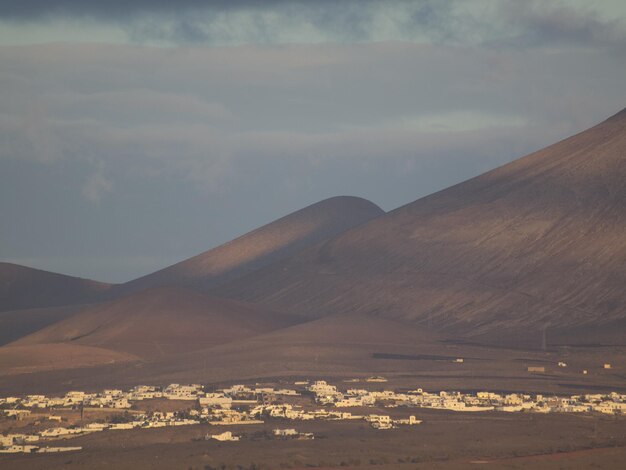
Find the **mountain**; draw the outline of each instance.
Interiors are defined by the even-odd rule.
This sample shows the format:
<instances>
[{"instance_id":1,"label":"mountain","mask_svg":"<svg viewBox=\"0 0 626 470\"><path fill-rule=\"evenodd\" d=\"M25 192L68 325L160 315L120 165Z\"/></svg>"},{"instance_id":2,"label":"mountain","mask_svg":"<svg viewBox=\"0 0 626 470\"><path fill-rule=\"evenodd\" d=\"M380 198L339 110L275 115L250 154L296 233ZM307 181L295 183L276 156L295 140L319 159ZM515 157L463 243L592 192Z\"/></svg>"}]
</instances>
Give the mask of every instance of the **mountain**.
<instances>
[{"instance_id":1,"label":"mountain","mask_svg":"<svg viewBox=\"0 0 626 470\"><path fill-rule=\"evenodd\" d=\"M0 262L0 311L59 306L63 305L84 303L108 290L112 285L104 283L31 268L10 263Z\"/></svg>"},{"instance_id":2,"label":"mountain","mask_svg":"<svg viewBox=\"0 0 626 470\"><path fill-rule=\"evenodd\" d=\"M188 289L176 287L160 287L146 290L123 298L92 306L16 341L10 347L61 343L101 348L147 359L205 348L278 329L296 323L293 317L240 302L207 296Z\"/></svg>"},{"instance_id":3,"label":"mountain","mask_svg":"<svg viewBox=\"0 0 626 470\"><path fill-rule=\"evenodd\" d=\"M626 142L626 110L583 132L506 165L402 207L275 264L214 290L221 295L261 303L271 307L316 317L338 313L357 312L409 320L436 329L471 336L486 335L496 339L529 337L541 342L541 334L547 330L549 336L568 331L581 342L590 331L626 332Z\"/></svg>"},{"instance_id":4,"label":"mountain","mask_svg":"<svg viewBox=\"0 0 626 470\"><path fill-rule=\"evenodd\" d=\"M229 242L159 271L112 288L112 294L120 295L148 288L168 285L183 286L203 290L213 287L273 263L304 248L336 235L384 214L383 210L367 200L355 197L342 196L327 199L297 211L259 228Z\"/></svg>"}]
</instances>

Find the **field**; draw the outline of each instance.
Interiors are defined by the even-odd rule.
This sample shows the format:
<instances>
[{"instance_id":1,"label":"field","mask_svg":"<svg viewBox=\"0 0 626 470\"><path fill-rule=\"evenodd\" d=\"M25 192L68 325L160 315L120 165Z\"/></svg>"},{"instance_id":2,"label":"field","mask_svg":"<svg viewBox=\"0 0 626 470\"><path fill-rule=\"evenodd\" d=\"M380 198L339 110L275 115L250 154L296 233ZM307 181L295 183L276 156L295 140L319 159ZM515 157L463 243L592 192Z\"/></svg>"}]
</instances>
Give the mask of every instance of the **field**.
<instances>
[{"instance_id":1,"label":"field","mask_svg":"<svg viewBox=\"0 0 626 470\"><path fill-rule=\"evenodd\" d=\"M490 413L462 414L445 411L403 409L402 413L412 412L425 421L421 425L382 431L373 429L363 422L328 422L296 423L298 431L315 433L315 440L270 440L262 434L273 429L293 427L294 423L277 419L269 421L262 425L238 426L220 426L202 425L150 430L108 432L72 439L70 444L83 446L82 452L59 455L23 455L0 458L1 468L22 469L82 468L98 469L179 468L183 469L244 468L367 467L385 469L400 468L517 468L580 468L594 464L596 468L617 468L626 456L626 428L624 418L589 416ZM240 442L204 441L206 433L216 434L226 430L243 436Z\"/></svg>"}]
</instances>

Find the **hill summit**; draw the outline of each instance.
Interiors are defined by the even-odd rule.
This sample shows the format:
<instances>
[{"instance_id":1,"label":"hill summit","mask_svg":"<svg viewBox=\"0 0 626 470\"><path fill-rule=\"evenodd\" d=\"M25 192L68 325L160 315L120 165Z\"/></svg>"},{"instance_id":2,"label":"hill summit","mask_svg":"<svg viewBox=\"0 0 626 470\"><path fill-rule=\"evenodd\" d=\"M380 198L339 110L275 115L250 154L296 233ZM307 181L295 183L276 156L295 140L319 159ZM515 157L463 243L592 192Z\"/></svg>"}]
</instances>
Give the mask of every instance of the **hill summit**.
<instances>
[{"instance_id":1,"label":"hill summit","mask_svg":"<svg viewBox=\"0 0 626 470\"><path fill-rule=\"evenodd\" d=\"M110 284L65 275L14 264L10 263L0 262L0 311L13 310L42 307L49 307L86 302L95 296L101 294L110 288Z\"/></svg>"},{"instance_id":2,"label":"hill summit","mask_svg":"<svg viewBox=\"0 0 626 470\"><path fill-rule=\"evenodd\" d=\"M273 263L308 246L329 238L384 214L383 210L371 202L358 197L340 196L327 199L311 205L261 227L229 242L171 266L116 287L113 292L117 294L129 293L148 288L171 285L188 287L203 290L213 287Z\"/></svg>"},{"instance_id":3,"label":"hill summit","mask_svg":"<svg viewBox=\"0 0 626 470\"><path fill-rule=\"evenodd\" d=\"M352 312L389 316L417 322L425 326L465 335L501 335L507 331L517 337L547 329L586 332L597 329L625 331L626 321L626 117L626 109L590 129L496 169L406 205L368 223L224 287L220 294L314 316Z\"/></svg>"}]
</instances>

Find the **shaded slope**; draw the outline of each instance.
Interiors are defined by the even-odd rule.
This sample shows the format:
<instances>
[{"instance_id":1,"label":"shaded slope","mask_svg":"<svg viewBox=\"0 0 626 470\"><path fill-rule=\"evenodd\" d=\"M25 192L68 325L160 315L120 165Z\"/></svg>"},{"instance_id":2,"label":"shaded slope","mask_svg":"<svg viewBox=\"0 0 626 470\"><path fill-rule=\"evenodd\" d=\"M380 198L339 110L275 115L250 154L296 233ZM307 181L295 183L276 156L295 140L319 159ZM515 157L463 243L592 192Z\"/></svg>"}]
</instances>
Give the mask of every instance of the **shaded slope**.
<instances>
[{"instance_id":1,"label":"shaded slope","mask_svg":"<svg viewBox=\"0 0 626 470\"><path fill-rule=\"evenodd\" d=\"M543 329L572 328L583 325L609 328L626 316L626 125L626 115L625 111L584 132L492 171L409 204L282 262L232 283L219 290L222 295L266 303L270 306L315 316L346 312L364 312L407 319L435 327L472 335L495 332L514 331L516 335L537 335Z\"/></svg>"},{"instance_id":2,"label":"shaded slope","mask_svg":"<svg viewBox=\"0 0 626 470\"><path fill-rule=\"evenodd\" d=\"M360 198L343 196L327 199L290 214L244 235L234 240L169 267L114 288L112 292L117 295L149 288L168 285L185 286L202 290L225 282L270 264L290 254L368 221L384 213L377 205Z\"/></svg>"},{"instance_id":3,"label":"shaded slope","mask_svg":"<svg viewBox=\"0 0 626 470\"><path fill-rule=\"evenodd\" d=\"M77 304L86 302L110 288L109 284L99 282L36 269L9 263L0 262L0 311L57 306L71 304Z\"/></svg>"},{"instance_id":4,"label":"shaded slope","mask_svg":"<svg viewBox=\"0 0 626 470\"><path fill-rule=\"evenodd\" d=\"M21 346L37 344L64 343L104 348L131 353L147 359L173 353L208 347L280 328L295 322L292 318L240 302L206 296L184 288L168 287L151 289L120 299L87 308L76 314L19 340L9 346Z\"/></svg>"},{"instance_id":5,"label":"shaded slope","mask_svg":"<svg viewBox=\"0 0 626 470\"><path fill-rule=\"evenodd\" d=\"M75 313L85 306L78 305L71 305L69 306L53 307L33 309L16 310L0 312L0 346L9 343L59 321Z\"/></svg>"}]
</instances>

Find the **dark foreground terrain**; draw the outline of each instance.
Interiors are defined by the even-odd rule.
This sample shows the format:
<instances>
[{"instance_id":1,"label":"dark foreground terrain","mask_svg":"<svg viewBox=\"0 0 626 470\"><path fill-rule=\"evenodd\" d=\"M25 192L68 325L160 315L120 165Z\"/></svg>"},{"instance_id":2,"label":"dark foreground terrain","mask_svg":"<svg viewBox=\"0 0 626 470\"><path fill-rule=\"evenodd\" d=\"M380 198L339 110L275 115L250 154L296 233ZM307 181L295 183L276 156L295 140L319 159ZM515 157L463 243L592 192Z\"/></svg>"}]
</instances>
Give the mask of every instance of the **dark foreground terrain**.
<instances>
[{"instance_id":1,"label":"dark foreground terrain","mask_svg":"<svg viewBox=\"0 0 626 470\"><path fill-rule=\"evenodd\" d=\"M162 429L107 432L70 440L71 445L84 446L81 452L53 455L23 455L0 458L0 467L10 469L47 469L56 468L123 469L156 468L179 469L318 468L340 467L393 469L416 468L508 468L547 469L580 468L621 468L626 457L626 420L618 417L494 413L490 412L472 414L433 410L416 409L415 414L424 421L421 425L381 431L373 429L363 422L327 422L297 423L298 431L315 433L315 440L273 440L262 434L276 428L292 427L293 423L276 419L262 425L232 426L201 425ZM243 436L240 442L205 441L204 435L220 433L226 430Z\"/></svg>"}]
</instances>

